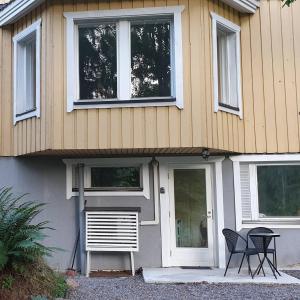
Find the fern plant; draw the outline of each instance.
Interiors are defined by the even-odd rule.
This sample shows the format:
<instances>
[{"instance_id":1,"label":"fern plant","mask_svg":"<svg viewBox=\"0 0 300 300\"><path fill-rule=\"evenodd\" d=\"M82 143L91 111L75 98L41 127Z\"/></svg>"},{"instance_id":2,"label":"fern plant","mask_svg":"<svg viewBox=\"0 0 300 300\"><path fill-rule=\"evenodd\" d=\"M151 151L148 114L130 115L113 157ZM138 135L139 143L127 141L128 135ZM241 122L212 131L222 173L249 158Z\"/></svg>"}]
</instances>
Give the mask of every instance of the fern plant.
<instances>
[{"instance_id":1,"label":"fern plant","mask_svg":"<svg viewBox=\"0 0 300 300\"><path fill-rule=\"evenodd\" d=\"M0 271L7 267L11 267L16 270L20 269L20 266L34 261L46 255L50 255L53 249L40 244L45 237L43 231L46 229L52 229L47 226L48 221L40 222L36 224L33 223L34 218L41 212L44 204L40 204L30 201L24 201L24 195L20 196L15 196L12 192L12 188L1 188L0 191Z\"/></svg>"}]
</instances>

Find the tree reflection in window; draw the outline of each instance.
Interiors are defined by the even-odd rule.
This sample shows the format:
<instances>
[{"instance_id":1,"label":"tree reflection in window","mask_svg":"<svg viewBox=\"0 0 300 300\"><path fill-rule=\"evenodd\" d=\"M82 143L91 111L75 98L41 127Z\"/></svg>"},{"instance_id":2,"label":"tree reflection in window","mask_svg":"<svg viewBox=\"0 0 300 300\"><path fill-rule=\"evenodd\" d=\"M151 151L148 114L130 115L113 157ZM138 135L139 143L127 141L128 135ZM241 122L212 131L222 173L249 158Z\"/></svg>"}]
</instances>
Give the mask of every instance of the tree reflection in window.
<instances>
[{"instance_id":1,"label":"tree reflection in window","mask_svg":"<svg viewBox=\"0 0 300 300\"><path fill-rule=\"evenodd\" d=\"M79 66L80 88L80 100L91 99L110 99L117 98L117 60L116 37L116 24L103 24L79 27Z\"/></svg>"},{"instance_id":2,"label":"tree reflection in window","mask_svg":"<svg viewBox=\"0 0 300 300\"><path fill-rule=\"evenodd\" d=\"M132 98L141 97L156 97L171 96L171 69L170 46L170 21L159 21L149 20L144 22L137 21L131 23L131 66L132 72L131 76L132 90Z\"/></svg>"},{"instance_id":3,"label":"tree reflection in window","mask_svg":"<svg viewBox=\"0 0 300 300\"><path fill-rule=\"evenodd\" d=\"M257 170L258 190L259 208L260 217L300 217L300 166L284 165L279 166L258 166Z\"/></svg>"},{"instance_id":4,"label":"tree reflection in window","mask_svg":"<svg viewBox=\"0 0 300 300\"><path fill-rule=\"evenodd\" d=\"M104 190L115 189L141 189L140 171L140 167L91 167L91 188L99 188Z\"/></svg>"}]
</instances>

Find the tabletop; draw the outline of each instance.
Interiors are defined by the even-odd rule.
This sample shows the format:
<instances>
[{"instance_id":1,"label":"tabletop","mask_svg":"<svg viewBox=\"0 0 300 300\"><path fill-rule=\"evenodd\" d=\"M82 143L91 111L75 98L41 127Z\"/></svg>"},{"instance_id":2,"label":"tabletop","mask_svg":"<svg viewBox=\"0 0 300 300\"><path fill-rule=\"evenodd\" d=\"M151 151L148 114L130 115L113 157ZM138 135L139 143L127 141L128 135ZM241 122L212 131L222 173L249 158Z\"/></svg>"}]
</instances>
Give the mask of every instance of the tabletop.
<instances>
[{"instance_id":1,"label":"tabletop","mask_svg":"<svg viewBox=\"0 0 300 300\"><path fill-rule=\"evenodd\" d=\"M280 237L280 234L276 233L251 233L250 236L257 237Z\"/></svg>"}]
</instances>

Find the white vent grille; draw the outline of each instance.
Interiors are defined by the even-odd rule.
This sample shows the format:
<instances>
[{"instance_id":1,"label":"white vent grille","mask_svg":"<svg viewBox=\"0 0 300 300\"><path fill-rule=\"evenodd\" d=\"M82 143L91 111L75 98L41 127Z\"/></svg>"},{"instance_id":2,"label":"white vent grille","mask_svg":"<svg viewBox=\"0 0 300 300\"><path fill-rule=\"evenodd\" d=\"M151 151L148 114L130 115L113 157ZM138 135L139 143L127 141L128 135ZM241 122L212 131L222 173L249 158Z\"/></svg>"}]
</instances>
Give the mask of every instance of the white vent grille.
<instances>
[{"instance_id":1,"label":"white vent grille","mask_svg":"<svg viewBox=\"0 0 300 300\"><path fill-rule=\"evenodd\" d=\"M102 211L86 211L86 250L89 251L138 251L139 246L138 239L138 212Z\"/></svg>"},{"instance_id":2,"label":"white vent grille","mask_svg":"<svg viewBox=\"0 0 300 300\"><path fill-rule=\"evenodd\" d=\"M250 176L249 165L247 164L241 164L240 167L240 174L241 194L242 214L242 219L245 220L251 220L252 218L251 196L250 189Z\"/></svg>"}]
</instances>

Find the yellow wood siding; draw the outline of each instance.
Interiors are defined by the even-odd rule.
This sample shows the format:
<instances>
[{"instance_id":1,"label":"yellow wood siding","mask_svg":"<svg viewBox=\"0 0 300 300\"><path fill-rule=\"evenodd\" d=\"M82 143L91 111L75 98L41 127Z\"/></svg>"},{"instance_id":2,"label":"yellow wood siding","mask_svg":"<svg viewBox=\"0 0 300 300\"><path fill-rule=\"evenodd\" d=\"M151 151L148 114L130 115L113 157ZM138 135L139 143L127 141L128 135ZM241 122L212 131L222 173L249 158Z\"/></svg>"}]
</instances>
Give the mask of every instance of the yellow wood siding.
<instances>
[{"instance_id":1,"label":"yellow wood siding","mask_svg":"<svg viewBox=\"0 0 300 300\"><path fill-rule=\"evenodd\" d=\"M179 153L196 152L205 147L219 151L228 151L244 153L266 153L299 152L300 70L300 2L296 2L291 8L282 8L280 0L262 0L260 9L253 15L240 14L220 1L214 0L118 0L102 1L53 0L46 2L13 25L0 29L0 117L0 155L20 155L43 151L57 154L61 150L70 155L84 149L96 154L98 148L104 153L111 149L116 152L128 153L155 152L160 153L175 152ZM70 113L66 112L66 41L64 12L75 11L165 6L166 5L184 5L183 19L184 97L184 109L180 110L175 107L124 108L77 110ZM243 118L223 112L214 113L212 70L211 29L211 10L241 26L241 46ZM12 36L39 18L42 18L41 65L41 117L21 121L12 126Z\"/></svg>"}]
</instances>

